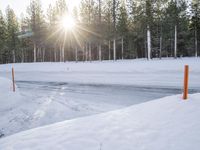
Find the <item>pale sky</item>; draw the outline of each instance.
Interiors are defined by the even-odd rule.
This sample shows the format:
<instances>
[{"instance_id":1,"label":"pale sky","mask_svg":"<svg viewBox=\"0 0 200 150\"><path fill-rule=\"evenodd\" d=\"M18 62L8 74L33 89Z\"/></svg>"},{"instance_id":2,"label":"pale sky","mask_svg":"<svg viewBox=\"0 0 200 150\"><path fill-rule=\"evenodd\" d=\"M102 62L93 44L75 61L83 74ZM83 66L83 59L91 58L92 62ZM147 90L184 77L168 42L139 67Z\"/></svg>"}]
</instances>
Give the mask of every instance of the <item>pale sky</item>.
<instances>
[{"instance_id":1,"label":"pale sky","mask_svg":"<svg viewBox=\"0 0 200 150\"><path fill-rule=\"evenodd\" d=\"M19 18L22 12L25 13L26 13L27 8L28 4L29 6L30 0L0 0L0 11L1 9L4 13L6 8L9 4L11 7L11 9L12 7ZM56 0L41 0L44 12L46 12L47 7L48 9L49 4L54 4ZM66 0L66 1L68 4L70 8L70 9L79 4L81 0ZM193 0L188 0L189 2Z\"/></svg>"},{"instance_id":2,"label":"pale sky","mask_svg":"<svg viewBox=\"0 0 200 150\"><path fill-rule=\"evenodd\" d=\"M25 13L30 2L30 0L0 0L0 11L1 9L4 13L6 8L9 4L11 8L14 9L14 10L18 17L19 17L22 12ZM54 4L56 0L41 0L43 8L45 11L46 13L46 10L51 3ZM68 7L73 7L78 5L80 1L81 0L66 0L69 5L71 5Z\"/></svg>"}]
</instances>

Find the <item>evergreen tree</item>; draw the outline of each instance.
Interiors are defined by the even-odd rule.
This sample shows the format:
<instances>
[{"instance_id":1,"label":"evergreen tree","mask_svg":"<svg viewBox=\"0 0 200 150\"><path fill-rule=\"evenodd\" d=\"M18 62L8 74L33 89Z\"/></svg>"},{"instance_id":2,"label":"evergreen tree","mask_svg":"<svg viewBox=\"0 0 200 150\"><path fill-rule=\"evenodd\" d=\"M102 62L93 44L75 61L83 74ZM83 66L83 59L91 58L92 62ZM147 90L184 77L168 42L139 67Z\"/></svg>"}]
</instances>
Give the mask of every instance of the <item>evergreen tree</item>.
<instances>
[{"instance_id":1,"label":"evergreen tree","mask_svg":"<svg viewBox=\"0 0 200 150\"><path fill-rule=\"evenodd\" d=\"M42 38L42 31L44 23L44 17L41 4L40 0L31 0L30 5L27 10L27 11L29 15L29 21L30 27L33 33L34 34L32 38L33 45L34 51L33 49L34 55L34 62L38 61L37 60L37 48L39 53L41 49L41 44L43 39Z\"/></svg>"},{"instance_id":2,"label":"evergreen tree","mask_svg":"<svg viewBox=\"0 0 200 150\"><path fill-rule=\"evenodd\" d=\"M152 4L153 6L152 2L153 4L152 0L146 0L146 14L147 30L147 58L148 60L151 59L152 55L151 57L152 53L151 54L152 50L152 44L151 39L152 41L151 36L151 31L153 19L153 11Z\"/></svg>"},{"instance_id":3,"label":"evergreen tree","mask_svg":"<svg viewBox=\"0 0 200 150\"><path fill-rule=\"evenodd\" d=\"M113 15L112 13L113 19L113 35L114 33L113 38L113 59L116 60L116 23L117 17L116 19L117 5L117 0L113 0Z\"/></svg>"},{"instance_id":4,"label":"evergreen tree","mask_svg":"<svg viewBox=\"0 0 200 150\"><path fill-rule=\"evenodd\" d=\"M164 38L166 42L164 44L166 45L164 45L167 51L167 54L165 55L172 57L170 56L174 56L176 59L177 49L177 23L179 22L178 13L178 9L176 1L171 0L168 4L168 6L165 11L165 15L164 22L163 30L165 33Z\"/></svg>"},{"instance_id":5,"label":"evergreen tree","mask_svg":"<svg viewBox=\"0 0 200 150\"><path fill-rule=\"evenodd\" d=\"M81 30L80 32L86 37L81 37L84 38L85 48L85 58L87 62L88 58L91 62L92 58L92 42L93 44L96 40L96 36L97 36L95 32L94 27L96 23L96 15L99 14L95 12L95 8L97 8L93 0L83 0L82 2L81 0L80 13L81 19L80 17L81 23Z\"/></svg>"},{"instance_id":6,"label":"evergreen tree","mask_svg":"<svg viewBox=\"0 0 200 150\"><path fill-rule=\"evenodd\" d=\"M121 58L124 59L124 47L127 47L127 42L125 41L127 41L129 29L128 28L129 25L128 20L128 16L125 4L126 3L122 3L119 9L118 21L117 25L117 29L118 33L121 37Z\"/></svg>"},{"instance_id":7,"label":"evergreen tree","mask_svg":"<svg viewBox=\"0 0 200 150\"><path fill-rule=\"evenodd\" d=\"M107 57L110 61L112 56L111 51L111 41L113 37L113 32L112 17L112 0L108 0L104 5L103 10L104 10L103 17L103 21L102 19L105 28L104 37L104 38L107 42L108 53L105 53L109 56Z\"/></svg>"},{"instance_id":8,"label":"evergreen tree","mask_svg":"<svg viewBox=\"0 0 200 150\"><path fill-rule=\"evenodd\" d=\"M7 35L6 30L6 25L5 18L4 18L2 13L0 10L0 63L5 63L8 61L6 60L8 56L6 53L7 49L6 48L5 42L6 44L6 39Z\"/></svg>"},{"instance_id":9,"label":"evergreen tree","mask_svg":"<svg viewBox=\"0 0 200 150\"><path fill-rule=\"evenodd\" d=\"M0 63L17 62L47 61L84 60L94 60L126 58L137 58L146 57L149 59L155 57L189 56L195 55L196 57L199 55L200 31L200 5L198 0L192 0L190 7L186 0L147 0L143 1L133 0L122 1L116 0L81 0L80 7L74 8L73 12L69 12L68 7L65 0L57 0L54 5L50 5L47 11L46 18L44 16L40 0L31 0L30 5L27 10L28 18L21 17L20 21L16 18L13 10L8 7L6 11L5 19L0 11ZM61 25L61 20L67 15L72 15L76 22L76 27L71 31L66 31ZM18 22L20 22L21 28L20 33Z\"/></svg>"},{"instance_id":10,"label":"evergreen tree","mask_svg":"<svg viewBox=\"0 0 200 150\"><path fill-rule=\"evenodd\" d=\"M178 26L177 32L178 30L177 37L177 48L179 51L177 53L178 56L187 56L191 55L193 50L191 49L190 42L192 40L187 40L190 39L190 34L191 36L189 28L190 20L188 15L187 12L188 5L186 1L184 0L181 1L179 1L178 12L179 20L178 18L177 28Z\"/></svg>"},{"instance_id":11,"label":"evergreen tree","mask_svg":"<svg viewBox=\"0 0 200 150\"><path fill-rule=\"evenodd\" d=\"M198 55L198 48L199 50L198 44L200 40L200 35L199 37L200 29L200 1L196 0L193 0L191 6L191 22L190 29L193 31L194 35L193 33L194 37L194 41L195 53L196 58Z\"/></svg>"},{"instance_id":12,"label":"evergreen tree","mask_svg":"<svg viewBox=\"0 0 200 150\"><path fill-rule=\"evenodd\" d=\"M58 44L58 28L57 30L58 26L58 23L56 11L56 8L50 4L47 10L47 28L48 26L47 34L47 38L46 36L48 48L50 49L52 49L48 51L51 51L52 50L52 54L49 54L54 56L50 56L50 60L52 61L52 60L56 62L59 60L58 57L58 48L57 50Z\"/></svg>"},{"instance_id":13,"label":"evergreen tree","mask_svg":"<svg viewBox=\"0 0 200 150\"><path fill-rule=\"evenodd\" d=\"M138 1L134 1L130 0L128 1L129 13L130 26L129 43L129 53L130 57L137 58L145 57L146 55L146 23L145 6L146 6L144 1L140 1L138 4Z\"/></svg>"},{"instance_id":14,"label":"evergreen tree","mask_svg":"<svg viewBox=\"0 0 200 150\"><path fill-rule=\"evenodd\" d=\"M19 41L17 35L18 31L19 33L19 28L16 16L13 10L14 9L12 9L8 6L6 10L6 16L7 22L6 20L7 26L7 40L6 38L7 42L8 54L10 58L9 57L9 62L11 62L15 63L16 61L16 57L19 46Z\"/></svg>"}]
</instances>

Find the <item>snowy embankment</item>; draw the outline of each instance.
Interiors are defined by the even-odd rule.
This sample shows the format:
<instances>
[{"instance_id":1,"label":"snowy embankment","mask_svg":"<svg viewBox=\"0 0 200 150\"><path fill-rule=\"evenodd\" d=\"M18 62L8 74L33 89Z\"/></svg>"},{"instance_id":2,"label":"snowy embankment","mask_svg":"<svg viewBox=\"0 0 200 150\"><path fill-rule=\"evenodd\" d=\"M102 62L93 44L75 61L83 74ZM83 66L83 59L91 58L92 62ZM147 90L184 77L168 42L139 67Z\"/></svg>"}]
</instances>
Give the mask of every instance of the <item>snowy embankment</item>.
<instances>
[{"instance_id":1,"label":"snowy embankment","mask_svg":"<svg viewBox=\"0 0 200 150\"><path fill-rule=\"evenodd\" d=\"M34 63L16 64L0 65L1 67L0 74L6 77L10 77L11 66L14 66L16 74L16 81L32 81L55 82L75 83L82 84L110 84L127 85L144 86L167 87L182 87L184 66L187 63L190 67L190 87L195 88L200 88L200 80L199 76L200 72L200 58L184 58L178 59L168 58L170 59L156 60L148 61L143 59L133 60L114 61L92 62L83 62L49 63Z\"/></svg>"},{"instance_id":2,"label":"snowy embankment","mask_svg":"<svg viewBox=\"0 0 200 150\"><path fill-rule=\"evenodd\" d=\"M12 81L8 80L10 79L2 78L0 76L0 90L1 92L0 97L0 101L1 105L0 106L0 110L3 111L7 109L11 109L9 108L12 107L16 105L19 101L20 96L18 92L18 88L15 93L14 91L13 93L12 85Z\"/></svg>"},{"instance_id":3,"label":"snowy embankment","mask_svg":"<svg viewBox=\"0 0 200 150\"><path fill-rule=\"evenodd\" d=\"M29 150L27 149L36 150L45 150L49 149L56 150L100 150L134 150L132 149L141 150L199 150L200 144L200 120L198 119L200 115L200 94L193 94L188 101L181 100L181 95L168 97L161 99L137 105L124 109L88 117L63 122L44 127L38 128L7 137L0 140L0 149L5 150Z\"/></svg>"},{"instance_id":4,"label":"snowy embankment","mask_svg":"<svg viewBox=\"0 0 200 150\"><path fill-rule=\"evenodd\" d=\"M14 130L21 130L18 128L20 128L19 124L16 124L15 119L19 119L18 118L13 118L13 114L14 115L16 111L18 114L22 114L18 110L20 107L23 101L21 96L19 92L17 86L16 88L16 92L13 92L12 89L12 81L9 80L5 78L1 78L0 76L0 116L0 122L1 126L0 131L0 137L7 133L3 130L6 129L9 123L9 127L11 131ZM11 118L12 116L13 120L10 120L10 116Z\"/></svg>"},{"instance_id":5,"label":"snowy embankment","mask_svg":"<svg viewBox=\"0 0 200 150\"><path fill-rule=\"evenodd\" d=\"M81 62L77 63L73 62L59 63L37 63L11 64L1 65L0 76L2 77L11 78L11 71L12 65L15 69L16 80L21 92L12 93L12 85L11 81L5 80L9 83L4 84L5 79L1 79L0 86L3 90L0 99L4 103L0 105L1 116L0 117L0 133L6 136L22 131L74 118L86 116L123 108L131 105L141 103L162 97L174 94L181 93L183 82L184 65L187 64L190 66L190 75L189 88L193 91L190 93L198 92L200 88L200 58L195 58L169 59L146 61L148 60L128 60L113 62L114 61L92 62ZM95 138L98 142L94 144L99 150L102 142L102 147L105 147L107 137L107 133L103 134L109 130L114 130L119 127L111 128L115 120L112 116L112 112L107 114L94 116L84 119L89 124L85 124L80 120L68 121L64 123L60 123L62 128L69 128L69 130L55 128L49 135L50 141L54 138L51 134L56 130L58 130L56 137L62 136L61 132L71 135L68 137L63 136L62 140L74 141L71 134L75 134L76 137L80 136L84 137L89 134L94 135L93 131L101 127L103 128L97 132ZM134 121L129 123L132 127L136 122L139 128L143 129L144 124L140 120L133 120L140 117L142 109L147 114L147 104L144 110L142 107L140 113L132 113L131 109L136 110L134 106L130 108L116 112L119 116L128 121L124 115L123 111L130 111L130 119ZM0 149L4 149L1 145L5 146L6 141L13 136L0 140ZM78 122L71 124L81 132L77 133L73 127L69 127L72 122ZM96 117L103 121L101 125L95 119ZM62 141L54 141L60 143L64 146L69 143L62 143ZM119 126L125 127L125 123L120 124L118 119ZM119 129L119 133L124 134L125 130L121 132L121 127ZM112 133L115 136L110 138L114 139L119 135ZM45 137L49 133L44 133L41 138ZM136 130L130 129L131 134ZM154 123L149 120L148 124ZM129 140L132 140L132 135L126 135L131 136ZM17 141L22 141L22 137ZM193 95L191 99L196 98ZM177 109L176 106L171 109ZM89 128L88 134L86 128ZM127 143L133 143L128 140ZM88 142L91 142L89 137ZM167 90L174 91L174 93ZM33 135L37 136L35 132ZM103 137L100 136L102 132ZM118 143L120 144L121 138ZM144 104L135 107L142 106ZM78 138L77 140L83 140ZM84 127L82 128L82 123ZM91 131L90 126L92 126ZM52 143L53 145L57 143Z\"/></svg>"}]
</instances>

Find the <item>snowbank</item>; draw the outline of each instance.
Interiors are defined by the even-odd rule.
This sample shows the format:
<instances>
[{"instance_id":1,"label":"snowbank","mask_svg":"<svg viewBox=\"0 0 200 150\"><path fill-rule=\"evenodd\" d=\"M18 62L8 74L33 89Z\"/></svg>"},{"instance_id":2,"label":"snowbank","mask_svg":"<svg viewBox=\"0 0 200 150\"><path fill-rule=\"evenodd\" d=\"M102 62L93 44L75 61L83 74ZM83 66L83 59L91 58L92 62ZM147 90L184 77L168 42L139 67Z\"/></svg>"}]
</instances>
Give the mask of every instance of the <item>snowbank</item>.
<instances>
[{"instance_id":1,"label":"snowbank","mask_svg":"<svg viewBox=\"0 0 200 150\"><path fill-rule=\"evenodd\" d=\"M132 149L141 150L199 150L200 144L200 120L198 119L200 115L200 94L190 95L190 99L186 101L181 100L181 95L168 97L161 99L137 105L125 109L88 117L59 123L52 125L31 130L14 135L0 140L0 149L5 150L28 150L26 149L35 150L45 150L49 149L54 150L67 150L65 149L74 150L134 150Z\"/></svg>"},{"instance_id":2,"label":"snowbank","mask_svg":"<svg viewBox=\"0 0 200 150\"><path fill-rule=\"evenodd\" d=\"M143 59L135 60L121 60L114 62L115 61L91 62L83 62L49 63L36 63L14 64L1 65L1 74L7 77L10 75L11 67L14 66L16 73L16 80L21 81L32 81L55 82L62 82L84 84L115 84L124 85L147 86L154 86L158 87L162 86L167 87L182 87L184 66L187 63L190 67L190 87L195 88L200 88L200 80L199 76L200 72L200 58L190 58L174 59L168 58L170 59L157 60L157 59L149 61Z\"/></svg>"},{"instance_id":3,"label":"snowbank","mask_svg":"<svg viewBox=\"0 0 200 150\"><path fill-rule=\"evenodd\" d=\"M17 120L21 113L22 112L18 111L19 107L21 107L22 102L22 98L17 87L16 88L16 92L13 92L12 89L12 81L8 80L10 79L2 78L0 76L0 116L1 114L0 121L1 126L0 131L0 137L5 136L3 135L11 133L15 130L20 131L19 128L21 128L20 126L16 124L14 120ZM6 132L5 130L6 128Z\"/></svg>"},{"instance_id":4,"label":"snowbank","mask_svg":"<svg viewBox=\"0 0 200 150\"><path fill-rule=\"evenodd\" d=\"M0 76L0 111L2 111L10 109L19 103L20 97L19 91L18 90L16 86L16 92L11 91L13 90L12 87L12 81L8 80L10 79L2 78Z\"/></svg>"}]
</instances>

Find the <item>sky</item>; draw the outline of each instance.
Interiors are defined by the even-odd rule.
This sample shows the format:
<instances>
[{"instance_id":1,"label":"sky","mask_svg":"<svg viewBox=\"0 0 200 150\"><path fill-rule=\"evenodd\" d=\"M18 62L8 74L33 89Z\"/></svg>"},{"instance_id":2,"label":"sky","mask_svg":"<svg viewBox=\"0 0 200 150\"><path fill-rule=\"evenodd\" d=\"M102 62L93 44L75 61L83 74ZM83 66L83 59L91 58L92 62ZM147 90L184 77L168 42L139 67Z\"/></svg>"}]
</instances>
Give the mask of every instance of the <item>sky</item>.
<instances>
[{"instance_id":1,"label":"sky","mask_svg":"<svg viewBox=\"0 0 200 150\"><path fill-rule=\"evenodd\" d=\"M10 5L11 8L14 9L15 12L18 17L20 17L21 13L25 13L30 2L30 0L0 0L0 10L2 10L4 12L7 6ZM41 0L42 4L44 10L46 11L47 7L48 9L49 4L54 4L56 0ZM80 0L66 0L68 4L69 4L71 8L79 4Z\"/></svg>"},{"instance_id":2,"label":"sky","mask_svg":"<svg viewBox=\"0 0 200 150\"><path fill-rule=\"evenodd\" d=\"M0 10L2 10L4 12L7 6L10 5L11 9L12 7L19 18L21 14L21 13L25 13L30 2L30 0L0 0ZM43 10L47 11L45 10L48 8L49 4L54 4L56 0L41 0L43 8ZM69 5L70 8L74 8L73 7L78 5L79 4L81 0L66 0L66 1ZM193 0L188 0L189 2Z\"/></svg>"}]
</instances>

